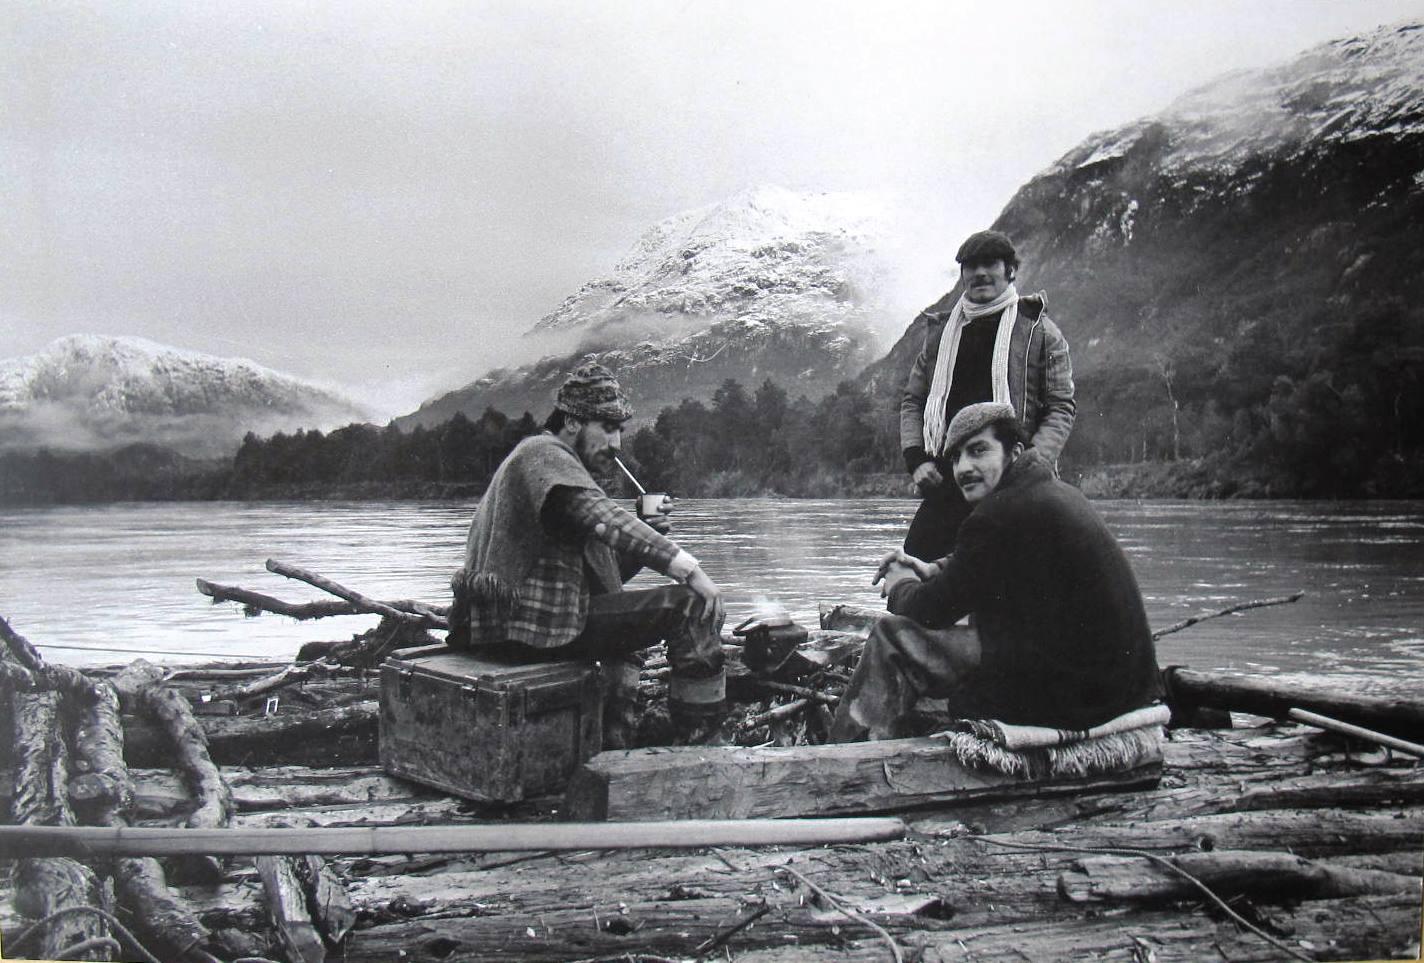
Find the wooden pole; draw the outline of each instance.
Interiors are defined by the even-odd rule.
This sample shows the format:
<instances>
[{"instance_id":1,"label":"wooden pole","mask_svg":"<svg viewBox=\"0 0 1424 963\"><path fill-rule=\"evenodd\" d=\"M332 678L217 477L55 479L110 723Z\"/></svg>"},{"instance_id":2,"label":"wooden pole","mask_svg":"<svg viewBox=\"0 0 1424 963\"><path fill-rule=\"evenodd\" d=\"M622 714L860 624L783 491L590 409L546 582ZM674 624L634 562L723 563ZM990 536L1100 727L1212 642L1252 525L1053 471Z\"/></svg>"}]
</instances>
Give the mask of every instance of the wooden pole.
<instances>
[{"instance_id":1,"label":"wooden pole","mask_svg":"<svg viewBox=\"0 0 1424 963\"><path fill-rule=\"evenodd\" d=\"M714 846L800 846L893 840L905 836L905 822L896 818L839 818L663 821L649 822L505 824L462 826L403 826L381 827L205 829L154 827L80 827L0 826L0 858L54 854L103 855L168 855L185 853L215 855L305 854L397 854L401 853L571 851L595 849L681 849Z\"/></svg>"},{"instance_id":2,"label":"wooden pole","mask_svg":"<svg viewBox=\"0 0 1424 963\"><path fill-rule=\"evenodd\" d=\"M1424 745L1413 743L1301 709L1293 708L1288 713L1289 718L1312 726L1360 738L1415 757L1424 757Z\"/></svg>"}]
</instances>

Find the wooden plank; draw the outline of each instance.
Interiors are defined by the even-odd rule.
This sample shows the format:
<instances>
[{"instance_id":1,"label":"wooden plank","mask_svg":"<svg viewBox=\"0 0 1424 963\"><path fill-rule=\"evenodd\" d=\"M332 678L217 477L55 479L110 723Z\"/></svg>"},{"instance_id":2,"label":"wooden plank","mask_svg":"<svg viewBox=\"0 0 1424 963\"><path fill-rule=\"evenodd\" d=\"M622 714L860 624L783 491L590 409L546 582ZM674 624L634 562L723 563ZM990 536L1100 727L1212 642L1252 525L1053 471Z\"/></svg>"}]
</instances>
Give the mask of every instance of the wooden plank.
<instances>
[{"instance_id":1,"label":"wooden plank","mask_svg":"<svg viewBox=\"0 0 1424 963\"><path fill-rule=\"evenodd\" d=\"M1070 779L1034 780L963 766L945 741L923 738L785 748L744 748L666 747L605 752L594 757L577 772L566 795L566 809L574 819L623 821L633 819L722 819L885 812L944 802L1003 797L1039 796L1155 785L1161 774L1161 749L1153 750L1123 771Z\"/></svg>"},{"instance_id":2,"label":"wooden plank","mask_svg":"<svg viewBox=\"0 0 1424 963\"><path fill-rule=\"evenodd\" d=\"M256 866L264 887L264 899L272 925L291 963L325 963L326 948L308 909L306 892L302 884L293 860L289 856L257 856Z\"/></svg>"},{"instance_id":3,"label":"wooden plank","mask_svg":"<svg viewBox=\"0 0 1424 963\"><path fill-rule=\"evenodd\" d=\"M1424 739L1424 702L1368 696L1215 672L1205 672L1172 666L1165 673L1171 700L1192 705L1224 709L1283 719L1292 708L1304 709L1415 741Z\"/></svg>"}]
</instances>

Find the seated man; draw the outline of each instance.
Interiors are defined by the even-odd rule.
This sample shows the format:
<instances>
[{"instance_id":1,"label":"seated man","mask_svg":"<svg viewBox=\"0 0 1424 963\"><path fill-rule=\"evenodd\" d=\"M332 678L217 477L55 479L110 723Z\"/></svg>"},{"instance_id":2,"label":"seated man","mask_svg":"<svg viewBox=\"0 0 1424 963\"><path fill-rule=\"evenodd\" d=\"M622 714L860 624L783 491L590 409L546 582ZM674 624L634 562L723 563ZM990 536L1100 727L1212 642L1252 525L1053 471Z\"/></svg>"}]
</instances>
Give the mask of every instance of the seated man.
<instances>
[{"instance_id":1,"label":"seated man","mask_svg":"<svg viewBox=\"0 0 1424 963\"><path fill-rule=\"evenodd\" d=\"M890 613L875 625L831 728L832 741L877 740L902 736L899 725L922 694L948 698L951 715L1068 729L1087 729L1155 700L1160 686L1154 648L1139 589L1126 557L1099 516L1079 490L1056 479L1048 459L1034 448L1026 450L1023 431L1010 405L988 402L965 407L953 418L945 441L954 480L972 507L953 554L931 564L898 551L887 556L881 568ZM973 615L973 630L954 626L967 612Z\"/></svg>"},{"instance_id":2,"label":"seated man","mask_svg":"<svg viewBox=\"0 0 1424 963\"><path fill-rule=\"evenodd\" d=\"M668 526L665 514L646 523L612 502L589 472L608 473L621 443L621 427L632 412L612 373L596 363L584 363L563 383L543 433L523 439L497 469L478 508L468 536L464 564L451 582L456 598L450 614L449 643L455 648L498 647L503 654L530 661L584 658L603 660L605 681L604 746L611 749L629 746L637 726L638 650L666 640L670 665L669 706L677 742L719 742L726 705L720 630L724 612L720 588L702 571L697 560L665 536ZM624 593L621 585L646 565L684 584Z\"/></svg>"}]
</instances>

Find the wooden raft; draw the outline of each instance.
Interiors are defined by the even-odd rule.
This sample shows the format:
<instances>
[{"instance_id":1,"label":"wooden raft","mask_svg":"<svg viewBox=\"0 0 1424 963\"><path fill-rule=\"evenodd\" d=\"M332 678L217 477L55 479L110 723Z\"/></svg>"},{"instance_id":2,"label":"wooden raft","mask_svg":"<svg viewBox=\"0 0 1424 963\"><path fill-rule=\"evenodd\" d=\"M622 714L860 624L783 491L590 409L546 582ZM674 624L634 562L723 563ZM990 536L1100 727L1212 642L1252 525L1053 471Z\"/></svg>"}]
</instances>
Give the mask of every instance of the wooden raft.
<instances>
[{"instance_id":1,"label":"wooden raft","mask_svg":"<svg viewBox=\"0 0 1424 963\"><path fill-rule=\"evenodd\" d=\"M656 747L599 753L582 766L566 793L566 812L576 820L729 819L871 813L956 801L1035 797L1155 786L1162 775L1161 747L1146 750L1133 764L1120 770L1081 777L1033 779L965 766L943 739L919 738L871 742L789 747Z\"/></svg>"}]
</instances>

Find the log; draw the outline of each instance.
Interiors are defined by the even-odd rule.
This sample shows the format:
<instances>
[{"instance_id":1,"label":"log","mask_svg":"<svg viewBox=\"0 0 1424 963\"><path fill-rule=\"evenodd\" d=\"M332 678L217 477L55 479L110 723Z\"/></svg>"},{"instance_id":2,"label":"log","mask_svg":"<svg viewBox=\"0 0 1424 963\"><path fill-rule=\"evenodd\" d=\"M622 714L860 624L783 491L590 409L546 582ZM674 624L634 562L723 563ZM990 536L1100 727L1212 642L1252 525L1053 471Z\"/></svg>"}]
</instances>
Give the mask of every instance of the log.
<instances>
[{"instance_id":1,"label":"log","mask_svg":"<svg viewBox=\"0 0 1424 963\"><path fill-rule=\"evenodd\" d=\"M202 717L201 723L208 740L209 755L220 765L243 766L257 760L274 765L357 765L378 763L378 701L368 700L350 705L299 713L249 717ZM161 767L172 763L162 731L156 726L127 722L125 732L127 759L132 766Z\"/></svg>"},{"instance_id":2,"label":"log","mask_svg":"<svg viewBox=\"0 0 1424 963\"><path fill-rule=\"evenodd\" d=\"M1032 780L963 766L944 740L925 738L798 747L758 748L665 747L605 752L595 756L577 770L565 797L565 809L573 819L715 819L887 812L938 802L1004 797L1036 796L1153 785L1161 776L1161 750L1148 753L1125 770L1077 779Z\"/></svg>"},{"instance_id":3,"label":"log","mask_svg":"<svg viewBox=\"0 0 1424 963\"><path fill-rule=\"evenodd\" d=\"M128 912L140 937L149 945L162 951L162 958L178 960L209 941L210 933L174 894L168 889L166 876L158 861L150 857L128 857L115 860L113 877L118 901Z\"/></svg>"},{"instance_id":4,"label":"log","mask_svg":"<svg viewBox=\"0 0 1424 963\"><path fill-rule=\"evenodd\" d=\"M231 792L209 753L206 735L186 700L161 681L161 670L140 658L115 677L114 686L122 700L145 711L157 720L168 737L170 760L182 773L197 803L184 822L192 829L222 828L229 824L233 810ZM193 871L210 878L222 878L221 864L211 859L199 858L185 861Z\"/></svg>"},{"instance_id":5,"label":"log","mask_svg":"<svg viewBox=\"0 0 1424 963\"><path fill-rule=\"evenodd\" d=\"M608 824L551 823L413 827L219 829L94 827L0 826L0 858L12 858L23 853L43 855L168 855L187 853L222 855L346 854L551 851L634 848L683 848L722 845L801 845L875 841L899 838L906 832L904 822L894 818L685 821Z\"/></svg>"},{"instance_id":6,"label":"log","mask_svg":"<svg viewBox=\"0 0 1424 963\"><path fill-rule=\"evenodd\" d=\"M4 618L0 616L0 638L19 665L33 674L37 683L40 679L49 687L80 698L92 698L93 689L91 680L79 671L67 666L46 664L34 645L13 629Z\"/></svg>"},{"instance_id":7,"label":"log","mask_svg":"<svg viewBox=\"0 0 1424 963\"><path fill-rule=\"evenodd\" d=\"M82 709L74 738L75 772L68 785L68 797L85 810L86 821L101 825L112 825L124 819L132 804L133 786L123 754L123 732L118 691L106 681L95 684L95 699Z\"/></svg>"},{"instance_id":8,"label":"log","mask_svg":"<svg viewBox=\"0 0 1424 963\"><path fill-rule=\"evenodd\" d=\"M61 693L38 692L17 697L13 717L17 788L11 800L10 817L16 828L73 828L74 818L67 799L67 762L60 711ZM31 853L22 848L12 854L19 859L14 878L14 906L23 915L37 920L72 906L100 906L98 879L89 868L69 858L37 858L45 854ZM39 935L35 959L55 958L68 947L83 941L111 938L107 924L95 914L77 913L62 917Z\"/></svg>"},{"instance_id":9,"label":"log","mask_svg":"<svg viewBox=\"0 0 1424 963\"><path fill-rule=\"evenodd\" d=\"M266 568L271 572L305 582L347 601L365 612L381 615L396 621L409 622L427 627L448 629L448 621L445 615L439 614L431 607L419 604L416 611L404 611L387 603L369 598L325 577L274 559L267 559Z\"/></svg>"},{"instance_id":10,"label":"log","mask_svg":"<svg viewBox=\"0 0 1424 963\"><path fill-rule=\"evenodd\" d=\"M16 824L47 825L73 825L74 818L68 802L67 785L68 768L60 712L60 693L37 692L18 696L15 701L13 747L15 762L15 791L10 801L10 821Z\"/></svg>"},{"instance_id":11,"label":"log","mask_svg":"<svg viewBox=\"0 0 1424 963\"><path fill-rule=\"evenodd\" d=\"M1171 703L1176 703L1225 709L1284 719L1292 708L1300 708L1414 741L1424 740L1424 702L1349 694L1215 672L1204 672L1173 666L1164 673Z\"/></svg>"},{"instance_id":12,"label":"log","mask_svg":"<svg viewBox=\"0 0 1424 963\"><path fill-rule=\"evenodd\" d=\"M1283 852L1217 851L1206 853L1188 853L1169 858L1171 863L1225 898L1244 896L1271 902L1298 899L1332 899L1341 897L1421 892L1421 877L1364 869L1352 869L1309 860ZM1063 897L1074 902L1132 901L1159 902L1199 898L1202 891L1185 878L1154 861L1140 857L1093 856L1077 860L1072 869L1058 876L1058 890Z\"/></svg>"},{"instance_id":13,"label":"log","mask_svg":"<svg viewBox=\"0 0 1424 963\"><path fill-rule=\"evenodd\" d=\"M312 918L319 930L330 944L339 945L356 922L357 914L355 908L340 879L321 856L308 854L294 861L294 867L306 893Z\"/></svg>"},{"instance_id":14,"label":"log","mask_svg":"<svg viewBox=\"0 0 1424 963\"><path fill-rule=\"evenodd\" d=\"M308 910L306 896L293 861L289 856L257 856L256 866L264 887L264 900L271 922L290 963L325 963L326 949Z\"/></svg>"}]
</instances>

